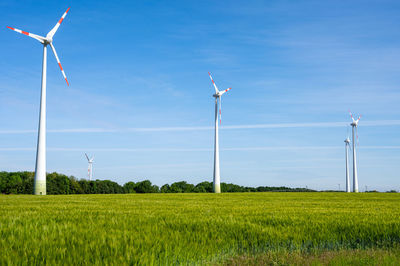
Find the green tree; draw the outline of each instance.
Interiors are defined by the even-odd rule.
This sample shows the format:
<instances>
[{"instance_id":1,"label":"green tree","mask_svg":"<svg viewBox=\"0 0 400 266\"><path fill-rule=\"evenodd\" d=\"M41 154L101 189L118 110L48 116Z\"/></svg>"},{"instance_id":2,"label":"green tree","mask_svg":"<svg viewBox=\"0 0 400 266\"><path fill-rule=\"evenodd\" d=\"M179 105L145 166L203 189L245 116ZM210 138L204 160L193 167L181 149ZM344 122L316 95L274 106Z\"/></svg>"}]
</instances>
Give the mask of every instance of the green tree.
<instances>
[{"instance_id":1,"label":"green tree","mask_svg":"<svg viewBox=\"0 0 400 266\"><path fill-rule=\"evenodd\" d=\"M196 192L206 192L210 193L213 192L213 184L214 183L205 181L203 182L202 182L196 185L193 191Z\"/></svg>"},{"instance_id":2,"label":"green tree","mask_svg":"<svg viewBox=\"0 0 400 266\"><path fill-rule=\"evenodd\" d=\"M1 179L0 188L2 193L7 194L16 194L23 190L23 183L22 179L18 173L7 173L3 175L2 174Z\"/></svg>"},{"instance_id":3,"label":"green tree","mask_svg":"<svg viewBox=\"0 0 400 266\"><path fill-rule=\"evenodd\" d=\"M188 193L193 192L194 186L195 185L189 184L185 181L179 181L181 182L176 182L171 184L170 189L171 192L174 193Z\"/></svg>"},{"instance_id":4,"label":"green tree","mask_svg":"<svg viewBox=\"0 0 400 266\"><path fill-rule=\"evenodd\" d=\"M47 194L57 195L58 194L70 194L70 179L65 175L59 174L55 172L46 175L46 182Z\"/></svg>"},{"instance_id":5,"label":"green tree","mask_svg":"<svg viewBox=\"0 0 400 266\"><path fill-rule=\"evenodd\" d=\"M80 185L78 181L74 176L70 176L69 179L69 190L70 194L83 194L84 192Z\"/></svg>"},{"instance_id":6,"label":"green tree","mask_svg":"<svg viewBox=\"0 0 400 266\"><path fill-rule=\"evenodd\" d=\"M157 185L153 185L152 188L152 193L159 193L160 191L159 187Z\"/></svg>"},{"instance_id":7,"label":"green tree","mask_svg":"<svg viewBox=\"0 0 400 266\"><path fill-rule=\"evenodd\" d=\"M160 190L161 193L171 193L169 184L166 184L162 186Z\"/></svg>"},{"instance_id":8,"label":"green tree","mask_svg":"<svg viewBox=\"0 0 400 266\"><path fill-rule=\"evenodd\" d=\"M136 188L136 183L134 182L129 182L125 183L123 187L124 187L125 193L136 193L135 186Z\"/></svg>"},{"instance_id":9,"label":"green tree","mask_svg":"<svg viewBox=\"0 0 400 266\"><path fill-rule=\"evenodd\" d=\"M151 182L148 180L143 180L145 181L137 182L136 185L135 189L136 193L155 193L154 189Z\"/></svg>"}]
</instances>

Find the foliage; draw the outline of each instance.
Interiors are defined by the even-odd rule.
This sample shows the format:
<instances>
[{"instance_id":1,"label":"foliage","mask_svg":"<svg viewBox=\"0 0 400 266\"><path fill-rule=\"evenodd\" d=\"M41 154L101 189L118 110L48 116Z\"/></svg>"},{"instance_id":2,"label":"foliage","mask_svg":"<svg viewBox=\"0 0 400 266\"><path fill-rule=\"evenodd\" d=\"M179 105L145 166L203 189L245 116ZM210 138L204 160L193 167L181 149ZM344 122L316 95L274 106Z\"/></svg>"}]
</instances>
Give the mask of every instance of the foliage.
<instances>
[{"instance_id":1,"label":"foliage","mask_svg":"<svg viewBox=\"0 0 400 266\"><path fill-rule=\"evenodd\" d=\"M328 251L336 252L340 255L342 250L387 250L396 248L400 240L400 194L396 193L275 193L224 193L220 194L202 193L177 193L106 195L61 195L44 197L29 195L0 195L0 265L36 265L40 264L57 265L108 264L119 265L176 265L215 264L238 256L249 257L256 257L263 254L276 254L277 264L280 264L280 254L320 254L330 256ZM382 260L365 260L361 254L359 266L376 261L380 264L387 264ZM348 260L334 260L335 264L344 265ZM378 252L375 256L387 256Z\"/></svg>"},{"instance_id":2,"label":"foliage","mask_svg":"<svg viewBox=\"0 0 400 266\"><path fill-rule=\"evenodd\" d=\"M51 173L46 175L46 185L47 193L55 195L60 194L70 194L70 179L65 175L55 173Z\"/></svg>"},{"instance_id":3,"label":"foliage","mask_svg":"<svg viewBox=\"0 0 400 266\"><path fill-rule=\"evenodd\" d=\"M196 185L193 192L202 193L208 192L209 193L213 192L213 183L211 182L204 181L206 182L202 182Z\"/></svg>"},{"instance_id":4,"label":"foliage","mask_svg":"<svg viewBox=\"0 0 400 266\"><path fill-rule=\"evenodd\" d=\"M189 184L185 181L179 181L181 182L176 182L171 184L170 188L170 192L175 193L188 193L193 192L193 190L195 186L191 184Z\"/></svg>"},{"instance_id":5,"label":"foliage","mask_svg":"<svg viewBox=\"0 0 400 266\"><path fill-rule=\"evenodd\" d=\"M0 193L7 194L32 194L33 191L34 173L30 172L13 172L9 173L5 172L0 172Z\"/></svg>"},{"instance_id":6,"label":"foliage","mask_svg":"<svg viewBox=\"0 0 400 266\"><path fill-rule=\"evenodd\" d=\"M190 184L185 181L176 182L171 184L165 184L160 189L157 185L152 185L151 181L147 180L141 181L136 183L131 181L126 183L122 186L115 182L108 180L101 180L89 181L84 179L78 180L72 176L68 176L54 172L47 174L47 194L51 195L70 194L113 194L136 193L213 193L213 182L202 182L196 185ZM0 193L7 194L33 194L34 173L30 172L0 172ZM233 184L221 183L221 188L222 192L255 192L278 191L311 192L312 190L301 188L275 187L259 187L255 188L249 187L245 187Z\"/></svg>"}]
</instances>

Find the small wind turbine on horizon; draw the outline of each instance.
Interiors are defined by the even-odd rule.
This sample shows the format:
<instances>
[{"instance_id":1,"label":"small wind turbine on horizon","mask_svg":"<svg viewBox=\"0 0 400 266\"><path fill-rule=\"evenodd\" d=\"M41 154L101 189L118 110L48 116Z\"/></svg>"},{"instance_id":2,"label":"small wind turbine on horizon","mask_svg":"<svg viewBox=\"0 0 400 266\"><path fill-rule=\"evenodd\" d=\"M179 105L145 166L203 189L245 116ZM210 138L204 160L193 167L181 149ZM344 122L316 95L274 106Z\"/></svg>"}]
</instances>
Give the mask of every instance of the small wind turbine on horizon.
<instances>
[{"instance_id":1,"label":"small wind turbine on horizon","mask_svg":"<svg viewBox=\"0 0 400 266\"><path fill-rule=\"evenodd\" d=\"M39 41L43 46L42 78L41 93L40 107L39 120L38 137L35 169L34 190L34 195L46 195L46 85L47 63L47 45L50 45L61 71L64 78L68 86L69 84L53 44L53 38L59 27L62 22L66 16L70 8L68 8L61 18L49 33L44 37L7 26L7 28L17 32L35 39Z\"/></svg>"},{"instance_id":2,"label":"small wind turbine on horizon","mask_svg":"<svg viewBox=\"0 0 400 266\"><path fill-rule=\"evenodd\" d=\"M349 168L349 164L348 155L350 140L348 136L344 141L345 143L345 152L346 170L346 192L350 192L350 183Z\"/></svg>"},{"instance_id":3,"label":"small wind turbine on horizon","mask_svg":"<svg viewBox=\"0 0 400 266\"><path fill-rule=\"evenodd\" d=\"M94 161L94 155L92 158L88 158L90 157L85 153L85 155L88 161L88 177L90 182L92 180L93 172L93 165L92 165Z\"/></svg>"},{"instance_id":4,"label":"small wind turbine on horizon","mask_svg":"<svg viewBox=\"0 0 400 266\"><path fill-rule=\"evenodd\" d=\"M231 88L221 91L219 91L209 71L209 75L215 89L215 94L212 95L215 99L215 131L214 152L214 166L213 185L214 193L219 193L221 192L220 185L220 175L219 154L219 146L218 125L218 100L219 102L219 110L220 124L222 120L221 107L221 103L222 95L231 89Z\"/></svg>"},{"instance_id":5,"label":"small wind turbine on horizon","mask_svg":"<svg viewBox=\"0 0 400 266\"><path fill-rule=\"evenodd\" d=\"M349 111L352 121L352 123L350 124L352 127L352 136L353 156L353 192L358 192L358 185L357 166L356 147L356 137L358 141L358 131L357 133L358 122L360 121L361 117L361 115L356 119L355 120L351 112Z\"/></svg>"}]
</instances>

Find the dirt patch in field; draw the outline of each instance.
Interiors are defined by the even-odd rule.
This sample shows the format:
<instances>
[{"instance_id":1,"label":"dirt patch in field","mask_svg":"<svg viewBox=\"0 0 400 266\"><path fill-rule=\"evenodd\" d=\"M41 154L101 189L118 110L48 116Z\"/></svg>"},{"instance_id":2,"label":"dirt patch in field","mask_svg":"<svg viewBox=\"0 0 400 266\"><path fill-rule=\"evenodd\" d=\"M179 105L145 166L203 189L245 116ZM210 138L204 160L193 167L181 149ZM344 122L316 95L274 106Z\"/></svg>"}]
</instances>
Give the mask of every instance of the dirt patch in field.
<instances>
[{"instance_id":1,"label":"dirt patch in field","mask_svg":"<svg viewBox=\"0 0 400 266\"><path fill-rule=\"evenodd\" d=\"M400 248L396 248L394 249L378 249L356 250L327 251L310 254L306 253L270 252L253 256L244 255L231 258L221 264L233 266L240 265L400 265Z\"/></svg>"}]
</instances>

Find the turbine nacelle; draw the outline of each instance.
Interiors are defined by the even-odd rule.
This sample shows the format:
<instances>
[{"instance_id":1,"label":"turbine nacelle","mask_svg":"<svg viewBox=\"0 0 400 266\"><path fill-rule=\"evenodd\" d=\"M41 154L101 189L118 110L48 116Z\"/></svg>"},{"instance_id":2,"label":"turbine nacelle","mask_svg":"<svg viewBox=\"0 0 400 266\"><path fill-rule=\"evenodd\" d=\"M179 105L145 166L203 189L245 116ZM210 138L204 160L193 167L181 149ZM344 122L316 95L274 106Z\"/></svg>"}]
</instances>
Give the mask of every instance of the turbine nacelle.
<instances>
[{"instance_id":1,"label":"turbine nacelle","mask_svg":"<svg viewBox=\"0 0 400 266\"><path fill-rule=\"evenodd\" d=\"M353 121L350 125L354 127L357 127L358 125L358 119L357 121Z\"/></svg>"},{"instance_id":2,"label":"turbine nacelle","mask_svg":"<svg viewBox=\"0 0 400 266\"><path fill-rule=\"evenodd\" d=\"M232 88L229 88L223 91L217 91L214 95L213 93L213 97L218 98L219 98L225 93L231 89Z\"/></svg>"},{"instance_id":3,"label":"turbine nacelle","mask_svg":"<svg viewBox=\"0 0 400 266\"><path fill-rule=\"evenodd\" d=\"M89 164L93 163L94 159L94 155L92 158L88 158L90 157L85 153L85 155L87 159Z\"/></svg>"},{"instance_id":4,"label":"turbine nacelle","mask_svg":"<svg viewBox=\"0 0 400 266\"><path fill-rule=\"evenodd\" d=\"M51 44L53 40L52 37L45 36L47 37L45 38L44 39L45 44Z\"/></svg>"},{"instance_id":5,"label":"turbine nacelle","mask_svg":"<svg viewBox=\"0 0 400 266\"><path fill-rule=\"evenodd\" d=\"M350 139L348 137L343 141L347 144L349 144L350 143Z\"/></svg>"},{"instance_id":6,"label":"turbine nacelle","mask_svg":"<svg viewBox=\"0 0 400 266\"><path fill-rule=\"evenodd\" d=\"M352 121L352 123L350 125L353 127L357 127L358 125L359 120L360 122L361 116L361 115L356 119L355 120L351 112L350 111L349 109L349 113L351 117Z\"/></svg>"}]
</instances>

